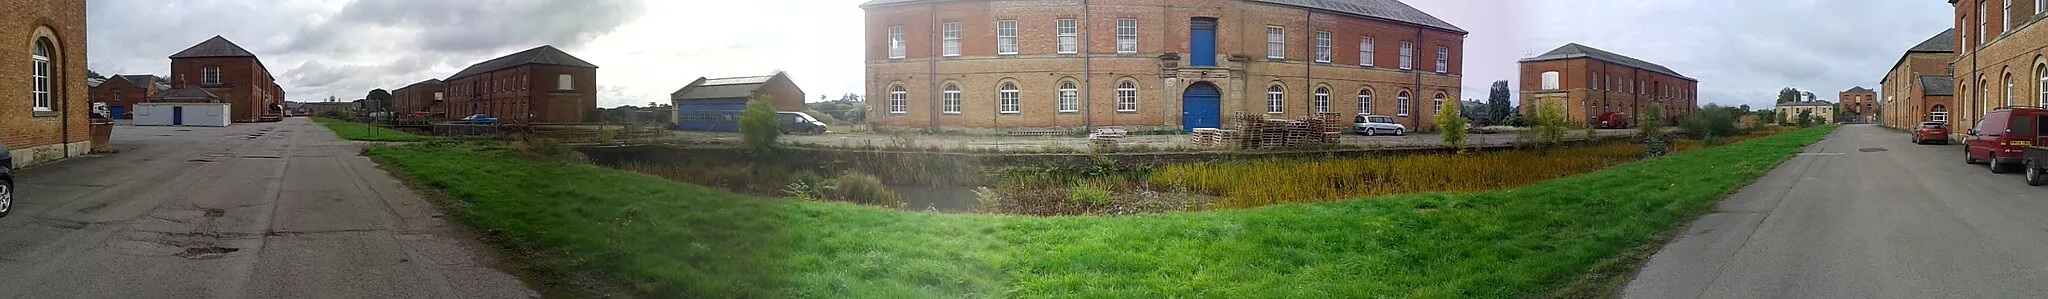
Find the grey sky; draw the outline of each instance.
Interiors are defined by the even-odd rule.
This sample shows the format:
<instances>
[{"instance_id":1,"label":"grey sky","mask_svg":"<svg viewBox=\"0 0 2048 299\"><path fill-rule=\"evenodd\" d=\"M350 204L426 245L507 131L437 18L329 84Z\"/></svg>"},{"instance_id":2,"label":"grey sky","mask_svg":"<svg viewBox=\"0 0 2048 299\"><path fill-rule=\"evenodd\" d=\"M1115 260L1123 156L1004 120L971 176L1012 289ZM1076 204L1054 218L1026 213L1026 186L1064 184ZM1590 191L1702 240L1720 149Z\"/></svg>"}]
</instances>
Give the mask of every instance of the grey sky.
<instances>
[{"instance_id":1,"label":"grey sky","mask_svg":"<svg viewBox=\"0 0 2048 299\"><path fill-rule=\"evenodd\" d=\"M442 78L478 61L550 43L599 66L600 107L663 101L668 93L698 76L719 77L758 75L787 70L812 98L862 92L862 0L753 0L749 1L649 0L219 0L185 1L101 0L89 2L90 67L103 74L168 73L169 55L214 35L223 35L262 57L295 101L311 101L332 96L351 101L373 88L391 89L430 78ZM1464 98L1483 99L1492 80L1517 80L1517 60L1575 42L1662 64L1701 81L1702 103L1768 105L1779 88L1790 87L1813 91L1827 99L1853 86L1878 87L1876 82L1906 48L1948 27L1950 7L1941 1L1765 0L1640 1L1636 0L1405 0L1409 4L1470 31L1465 47Z\"/></svg>"}]
</instances>

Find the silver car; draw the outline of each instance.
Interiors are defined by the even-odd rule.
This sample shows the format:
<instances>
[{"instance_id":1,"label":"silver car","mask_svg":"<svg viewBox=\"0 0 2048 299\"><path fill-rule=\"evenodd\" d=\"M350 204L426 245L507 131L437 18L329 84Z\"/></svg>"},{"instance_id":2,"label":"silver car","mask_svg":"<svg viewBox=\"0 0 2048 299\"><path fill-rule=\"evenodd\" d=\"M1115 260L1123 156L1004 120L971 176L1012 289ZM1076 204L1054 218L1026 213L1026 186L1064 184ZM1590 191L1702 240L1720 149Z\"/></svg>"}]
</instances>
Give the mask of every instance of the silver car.
<instances>
[{"instance_id":1,"label":"silver car","mask_svg":"<svg viewBox=\"0 0 2048 299\"><path fill-rule=\"evenodd\" d=\"M1367 115L1361 114L1356 117L1353 128L1355 133L1368 136L1387 134L1396 135L1405 135L1406 129L1404 125L1398 123L1393 117L1382 115Z\"/></svg>"}]
</instances>

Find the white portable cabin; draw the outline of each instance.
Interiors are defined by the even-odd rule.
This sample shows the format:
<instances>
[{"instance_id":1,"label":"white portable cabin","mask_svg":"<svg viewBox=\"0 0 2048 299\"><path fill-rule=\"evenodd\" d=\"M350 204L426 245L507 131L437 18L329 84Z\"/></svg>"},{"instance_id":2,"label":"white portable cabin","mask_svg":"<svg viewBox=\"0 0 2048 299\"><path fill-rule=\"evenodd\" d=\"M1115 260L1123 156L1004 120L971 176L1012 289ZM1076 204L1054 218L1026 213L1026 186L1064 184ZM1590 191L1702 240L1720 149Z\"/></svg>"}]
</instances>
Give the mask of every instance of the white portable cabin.
<instances>
[{"instance_id":1,"label":"white portable cabin","mask_svg":"<svg viewBox=\"0 0 2048 299\"><path fill-rule=\"evenodd\" d=\"M230 123L228 111L231 104L225 103L138 103L133 105L133 125L142 126L192 126L225 127Z\"/></svg>"}]
</instances>

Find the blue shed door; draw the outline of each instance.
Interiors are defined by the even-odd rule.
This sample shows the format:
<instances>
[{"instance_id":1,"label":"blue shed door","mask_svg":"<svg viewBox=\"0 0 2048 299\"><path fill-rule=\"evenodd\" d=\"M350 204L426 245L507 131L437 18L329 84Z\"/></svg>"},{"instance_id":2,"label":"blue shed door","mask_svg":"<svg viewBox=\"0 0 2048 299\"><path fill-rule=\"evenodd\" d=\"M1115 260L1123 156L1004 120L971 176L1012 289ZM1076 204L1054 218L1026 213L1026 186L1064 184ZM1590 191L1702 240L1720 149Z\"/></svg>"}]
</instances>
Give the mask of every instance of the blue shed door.
<instances>
[{"instance_id":1,"label":"blue shed door","mask_svg":"<svg viewBox=\"0 0 2048 299\"><path fill-rule=\"evenodd\" d=\"M124 119L129 118L125 114L125 107L121 106L109 106L109 117L113 119Z\"/></svg>"},{"instance_id":2,"label":"blue shed door","mask_svg":"<svg viewBox=\"0 0 2048 299\"><path fill-rule=\"evenodd\" d=\"M1220 128L1221 123L1220 102L1221 94L1214 86L1207 83L1196 83L1188 88L1184 93L1182 122L1184 127L1184 131L1191 131L1196 128Z\"/></svg>"},{"instance_id":3,"label":"blue shed door","mask_svg":"<svg viewBox=\"0 0 2048 299\"><path fill-rule=\"evenodd\" d=\"M184 124L182 120L183 111L182 107L173 106L172 117L172 125L177 126L181 126Z\"/></svg>"},{"instance_id":4,"label":"blue shed door","mask_svg":"<svg viewBox=\"0 0 2048 299\"><path fill-rule=\"evenodd\" d=\"M1216 33L1217 25L1215 19L1207 18L1194 18L1191 25L1190 66L1215 66Z\"/></svg>"}]
</instances>

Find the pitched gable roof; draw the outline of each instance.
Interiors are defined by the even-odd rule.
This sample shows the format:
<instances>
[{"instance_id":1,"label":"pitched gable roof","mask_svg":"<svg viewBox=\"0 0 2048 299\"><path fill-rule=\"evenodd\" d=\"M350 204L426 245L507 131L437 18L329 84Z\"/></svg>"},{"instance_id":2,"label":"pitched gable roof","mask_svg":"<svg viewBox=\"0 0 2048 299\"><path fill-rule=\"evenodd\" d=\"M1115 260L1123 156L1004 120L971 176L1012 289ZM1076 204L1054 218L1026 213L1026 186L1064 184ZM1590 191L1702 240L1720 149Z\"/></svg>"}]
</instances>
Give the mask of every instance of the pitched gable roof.
<instances>
[{"instance_id":1,"label":"pitched gable roof","mask_svg":"<svg viewBox=\"0 0 2048 299\"><path fill-rule=\"evenodd\" d=\"M1827 101L1821 100L1814 101L1804 101L1792 102L1777 104L1777 106L1783 106L1787 107L1796 106L1835 106L1835 104Z\"/></svg>"},{"instance_id":2,"label":"pitched gable roof","mask_svg":"<svg viewBox=\"0 0 2048 299\"><path fill-rule=\"evenodd\" d=\"M140 88L147 88L152 86L156 86L155 81L156 83L157 76L149 74L144 74L140 75L118 75L108 78L110 80L123 80L132 86Z\"/></svg>"},{"instance_id":3,"label":"pitched gable roof","mask_svg":"<svg viewBox=\"0 0 2048 299\"><path fill-rule=\"evenodd\" d=\"M191 47L170 56L171 59L188 58L219 57L257 57L254 54L228 40L221 36L217 35Z\"/></svg>"},{"instance_id":4,"label":"pitched gable roof","mask_svg":"<svg viewBox=\"0 0 2048 299\"><path fill-rule=\"evenodd\" d=\"M1522 59L1517 62L1524 63L1581 58L1589 58L1641 69L1652 72L1672 76L1691 81L1697 82L1697 80L1680 74L1675 71L1661 65L1587 46L1575 43L1570 43L1536 57Z\"/></svg>"},{"instance_id":5,"label":"pitched gable roof","mask_svg":"<svg viewBox=\"0 0 2048 299\"><path fill-rule=\"evenodd\" d=\"M1876 91L1859 86L1856 86L1851 89L1843 92L1846 93L1855 93L1860 92L1873 93Z\"/></svg>"},{"instance_id":6,"label":"pitched gable roof","mask_svg":"<svg viewBox=\"0 0 2048 299\"><path fill-rule=\"evenodd\" d=\"M1891 70L1898 70L1908 58L1917 53L1951 53L1955 52L1955 36L1957 31L1951 27L1910 48L1897 60ZM1880 79L1880 84L1886 83L1891 77L1889 71L1886 76Z\"/></svg>"},{"instance_id":7,"label":"pitched gable roof","mask_svg":"<svg viewBox=\"0 0 2048 299\"><path fill-rule=\"evenodd\" d=\"M747 98L776 78L786 78L786 74L779 71L773 75L723 78L700 78L671 94L671 100L697 100Z\"/></svg>"},{"instance_id":8,"label":"pitched gable roof","mask_svg":"<svg viewBox=\"0 0 2048 299\"><path fill-rule=\"evenodd\" d=\"M1954 96L1954 84L1953 77L1949 76L1933 75L1921 76L1918 79L1924 96Z\"/></svg>"},{"instance_id":9,"label":"pitched gable roof","mask_svg":"<svg viewBox=\"0 0 2048 299\"><path fill-rule=\"evenodd\" d=\"M1468 32L1444 21L1410 6L1397 0L1245 0L1249 2L1290 6L1328 11L1369 18L1381 19L1433 28L1461 34L1468 34ZM947 0L873 0L859 6L865 8L889 5L908 4L942 1Z\"/></svg>"},{"instance_id":10,"label":"pitched gable roof","mask_svg":"<svg viewBox=\"0 0 2048 299\"><path fill-rule=\"evenodd\" d=\"M206 100L218 100L217 96L201 88L194 86L188 86L188 87L172 89L160 92L156 95L151 97L151 101L183 101Z\"/></svg>"},{"instance_id":11,"label":"pitched gable roof","mask_svg":"<svg viewBox=\"0 0 2048 299\"><path fill-rule=\"evenodd\" d=\"M599 68L597 66L567 53L550 45L543 45L538 47L499 57L472 65L447 78L447 82L461 78L529 64L553 65L590 68Z\"/></svg>"}]
</instances>

